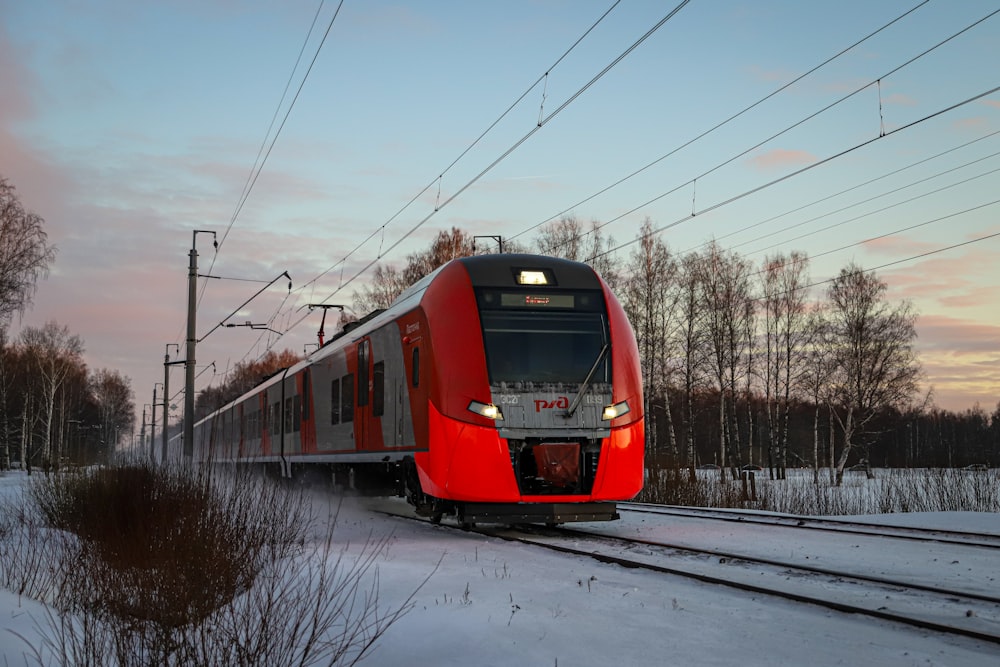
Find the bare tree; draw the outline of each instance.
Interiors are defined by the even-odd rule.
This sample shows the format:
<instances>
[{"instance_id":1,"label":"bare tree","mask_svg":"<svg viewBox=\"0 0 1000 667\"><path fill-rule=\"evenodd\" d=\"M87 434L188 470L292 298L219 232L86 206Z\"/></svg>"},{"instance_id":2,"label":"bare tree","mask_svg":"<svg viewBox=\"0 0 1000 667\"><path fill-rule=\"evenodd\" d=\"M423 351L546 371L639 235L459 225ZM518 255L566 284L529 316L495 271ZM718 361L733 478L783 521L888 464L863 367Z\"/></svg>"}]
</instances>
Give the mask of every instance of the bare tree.
<instances>
[{"instance_id":1,"label":"bare tree","mask_svg":"<svg viewBox=\"0 0 1000 667\"><path fill-rule=\"evenodd\" d=\"M557 220L553 221L543 226L535 240L537 250L540 254L579 261L584 257L583 230L579 219L574 216L564 216Z\"/></svg>"},{"instance_id":2,"label":"bare tree","mask_svg":"<svg viewBox=\"0 0 1000 667\"><path fill-rule=\"evenodd\" d=\"M669 390L671 379L679 370L675 365L677 343L675 334L677 301L679 293L675 288L677 264L666 245L652 231L652 222L647 217L639 233L639 247L632 253L619 294L637 337L642 365L644 386L645 414L650 422L646 430L646 453L652 461L655 456L657 443L656 412L651 408L657 399L663 400L672 465L677 466L680 459L670 411Z\"/></svg>"},{"instance_id":3,"label":"bare tree","mask_svg":"<svg viewBox=\"0 0 1000 667\"><path fill-rule=\"evenodd\" d=\"M117 371L100 369L90 375L89 382L90 395L97 408L101 441L106 442L114 442L115 434L126 430L133 424L135 417L134 393L131 387L131 380Z\"/></svg>"},{"instance_id":4,"label":"bare tree","mask_svg":"<svg viewBox=\"0 0 1000 667\"><path fill-rule=\"evenodd\" d=\"M750 288L750 264L734 253L724 251L713 240L699 264L700 305L705 311L705 323L708 343L711 350L710 367L719 395L720 463L728 463L735 479L741 460L740 438L736 408L737 387L744 378L745 368L744 363L750 347L747 332L752 329L749 319L753 317Z\"/></svg>"},{"instance_id":5,"label":"bare tree","mask_svg":"<svg viewBox=\"0 0 1000 667\"><path fill-rule=\"evenodd\" d=\"M401 270L388 265L378 265L371 281L359 291L355 291L353 300L355 313L367 313L375 310L388 308L395 299L411 285L444 264L454 259L474 255L473 237L459 228L453 228L449 231L440 231L432 242L429 250L408 254L406 266Z\"/></svg>"},{"instance_id":6,"label":"bare tree","mask_svg":"<svg viewBox=\"0 0 1000 667\"><path fill-rule=\"evenodd\" d=\"M808 258L802 253L794 252L789 256L778 254L765 259L762 275L764 326L765 360L763 368L766 410L768 422L768 448L775 456L769 456L769 462L778 479L784 479L787 465L789 411L792 391L796 384L797 376L805 366L800 361L809 337L805 286L808 282Z\"/></svg>"},{"instance_id":7,"label":"bare tree","mask_svg":"<svg viewBox=\"0 0 1000 667\"><path fill-rule=\"evenodd\" d=\"M430 248L426 251L409 254L407 258L407 265L403 272L403 278L407 287L453 259L474 255L473 237L459 228L454 227L449 231L440 231L432 242Z\"/></svg>"},{"instance_id":8,"label":"bare tree","mask_svg":"<svg viewBox=\"0 0 1000 667\"><path fill-rule=\"evenodd\" d=\"M392 265L376 265L373 277L370 282L359 290L354 292L353 301L353 308L356 313L366 314L375 310L388 308L395 299L400 294L409 286L402 273Z\"/></svg>"},{"instance_id":9,"label":"bare tree","mask_svg":"<svg viewBox=\"0 0 1000 667\"><path fill-rule=\"evenodd\" d=\"M694 252L684 256L679 265L677 285L680 324L677 338L683 365L683 421L685 429L686 447L686 457L689 468L689 480L695 482L696 452L694 400L696 391L703 384L707 363L704 320L704 311L700 306L700 271L701 257Z\"/></svg>"},{"instance_id":10,"label":"bare tree","mask_svg":"<svg viewBox=\"0 0 1000 667\"><path fill-rule=\"evenodd\" d=\"M604 236L597 221L591 221L590 231L584 231L583 225L576 216L565 216L542 227L534 242L540 254L583 262L593 267L612 288L618 288L621 278L618 263L612 251L614 244L613 238Z\"/></svg>"},{"instance_id":11,"label":"bare tree","mask_svg":"<svg viewBox=\"0 0 1000 667\"><path fill-rule=\"evenodd\" d=\"M55 247L48 244L41 217L24 209L16 194L15 188L0 175L0 323L5 323L15 313L23 313L30 304L39 278L45 276L55 256Z\"/></svg>"},{"instance_id":12,"label":"bare tree","mask_svg":"<svg viewBox=\"0 0 1000 667\"><path fill-rule=\"evenodd\" d=\"M45 465L53 463L53 428L56 411L56 398L66 379L75 368L83 365L82 356L84 349L80 336L70 334L68 327L59 325L53 320L40 327L26 327L21 333L21 341L34 366L39 388L39 407L43 426L40 448Z\"/></svg>"},{"instance_id":13,"label":"bare tree","mask_svg":"<svg viewBox=\"0 0 1000 667\"><path fill-rule=\"evenodd\" d=\"M845 464L859 434L863 433L881 409L906 406L914 396L921 370L914 349L916 315L907 301L894 306L886 302L885 295L888 286L872 272L867 272L853 263L841 271L828 289L830 338L834 346L834 371L830 378L832 395L837 409L834 413L843 435L843 448L837 461L836 482L841 483Z\"/></svg>"}]
</instances>

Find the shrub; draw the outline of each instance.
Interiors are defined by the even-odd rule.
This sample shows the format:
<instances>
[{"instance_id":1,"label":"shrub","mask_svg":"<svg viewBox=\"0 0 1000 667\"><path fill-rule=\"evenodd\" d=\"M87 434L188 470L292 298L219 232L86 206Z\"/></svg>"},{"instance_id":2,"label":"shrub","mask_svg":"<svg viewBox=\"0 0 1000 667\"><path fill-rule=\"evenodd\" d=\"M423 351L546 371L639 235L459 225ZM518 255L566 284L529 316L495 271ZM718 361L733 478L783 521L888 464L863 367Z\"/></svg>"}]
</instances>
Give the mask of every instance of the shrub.
<instances>
[{"instance_id":1,"label":"shrub","mask_svg":"<svg viewBox=\"0 0 1000 667\"><path fill-rule=\"evenodd\" d=\"M371 651L376 638L409 609L413 594L396 609L381 609L373 567L386 548L388 538L372 539L349 555L346 544L338 552L334 542L335 516L316 543L313 539L314 518L302 493L247 474L212 475L183 466L167 467L136 463L114 467L62 473L36 481L21 508L6 511L7 548L15 550L4 578L50 605L45 649L62 665L177 665L352 664ZM43 663L43 647L32 647L39 664ZM44 526L32 518L41 515Z\"/></svg>"}]
</instances>

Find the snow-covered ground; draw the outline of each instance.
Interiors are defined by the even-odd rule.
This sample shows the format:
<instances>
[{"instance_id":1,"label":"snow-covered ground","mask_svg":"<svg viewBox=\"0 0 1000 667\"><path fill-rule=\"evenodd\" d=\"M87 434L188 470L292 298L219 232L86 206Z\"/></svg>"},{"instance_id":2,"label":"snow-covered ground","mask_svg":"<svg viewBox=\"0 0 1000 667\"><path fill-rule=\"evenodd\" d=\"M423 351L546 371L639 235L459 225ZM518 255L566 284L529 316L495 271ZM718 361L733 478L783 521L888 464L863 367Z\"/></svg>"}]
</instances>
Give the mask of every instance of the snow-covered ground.
<instances>
[{"instance_id":1,"label":"snow-covered ground","mask_svg":"<svg viewBox=\"0 0 1000 667\"><path fill-rule=\"evenodd\" d=\"M500 539L404 520L371 511L387 501L351 500L341 506L336 536L359 547L371 536L392 535L387 553L378 563L381 603L387 607L401 603L430 574L430 579L416 595L412 609L386 633L364 665L498 666L719 665L782 665L979 666L995 664L1000 653L998 645L955 638L760 595L601 563L589 558L564 556ZM870 566L872 572L936 582L947 569L971 582L1000 580L1000 556L990 551L970 561L964 551L957 564L946 546L937 546L934 557L909 558L907 546L888 554L878 541L849 536L802 537L798 530L798 554L815 554L831 566L844 559ZM676 539L690 539L722 549L751 548L767 553L786 551L772 530L730 524L709 530L686 528L669 520L645 516L602 525L602 529ZM0 652L6 665L25 664L26 643L40 645L45 612L40 604L0 592ZM962 512L872 517L868 520L1000 533L1000 514ZM0 477L0 492L17 493L25 478L17 473ZM316 504L337 503L329 494L314 494Z\"/></svg>"}]
</instances>

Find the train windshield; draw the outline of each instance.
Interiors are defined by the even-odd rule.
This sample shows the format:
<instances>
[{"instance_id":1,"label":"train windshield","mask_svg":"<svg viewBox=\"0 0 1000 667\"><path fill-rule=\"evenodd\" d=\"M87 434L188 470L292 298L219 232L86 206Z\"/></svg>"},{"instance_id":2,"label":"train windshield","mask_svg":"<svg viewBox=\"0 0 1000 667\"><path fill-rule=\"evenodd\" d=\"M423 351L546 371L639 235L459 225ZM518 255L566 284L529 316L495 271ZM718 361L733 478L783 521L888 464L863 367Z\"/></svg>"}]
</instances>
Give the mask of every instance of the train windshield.
<instances>
[{"instance_id":1,"label":"train windshield","mask_svg":"<svg viewBox=\"0 0 1000 667\"><path fill-rule=\"evenodd\" d=\"M608 328L604 312L560 312L548 310L513 310L481 310L486 358L491 384L510 383L564 383L578 385L583 382L597 362L591 382L598 383L610 382L610 355L602 353L608 341Z\"/></svg>"}]
</instances>

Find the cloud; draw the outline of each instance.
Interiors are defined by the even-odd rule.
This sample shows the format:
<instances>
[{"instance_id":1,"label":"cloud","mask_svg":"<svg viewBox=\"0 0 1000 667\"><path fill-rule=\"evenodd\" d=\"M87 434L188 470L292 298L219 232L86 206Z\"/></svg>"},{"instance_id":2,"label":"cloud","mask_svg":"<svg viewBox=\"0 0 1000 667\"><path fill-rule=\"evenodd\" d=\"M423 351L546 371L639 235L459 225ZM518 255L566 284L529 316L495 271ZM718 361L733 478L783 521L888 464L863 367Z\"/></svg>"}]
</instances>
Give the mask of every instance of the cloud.
<instances>
[{"instance_id":1,"label":"cloud","mask_svg":"<svg viewBox=\"0 0 1000 667\"><path fill-rule=\"evenodd\" d=\"M885 104L889 105L908 106L912 107L917 105L916 100L909 96L901 93L894 93L887 96L883 100Z\"/></svg>"},{"instance_id":2,"label":"cloud","mask_svg":"<svg viewBox=\"0 0 1000 667\"><path fill-rule=\"evenodd\" d=\"M806 151L783 149L773 149L751 158L750 162L758 169L767 171L789 167L796 167L811 164L819 160L816 156Z\"/></svg>"},{"instance_id":3,"label":"cloud","mask_svg":"<svg viewBox=\"0 0 1000 667\"><path fill-rule=\"evenodd\" d=\"M917 324L918 337L916 345L926 376L933 378L934 391L939 407L951 410L964 410L976 403L988 407L1000 401L1000 325L941 315L928 315L919 317Z\"/></svg>"},{"instance_id":4,"label":"cloud","mask_svg":"<svg viewBox=\"0 0 1000 667\"><path fill-rule=\"evenodd\" d=\"M757 65L751 65L746 68L753 79L760 81L772 83L782 83L793 80L797 76L797 73L784 69L765 69Z\"/></svg>"}]
</instances>

